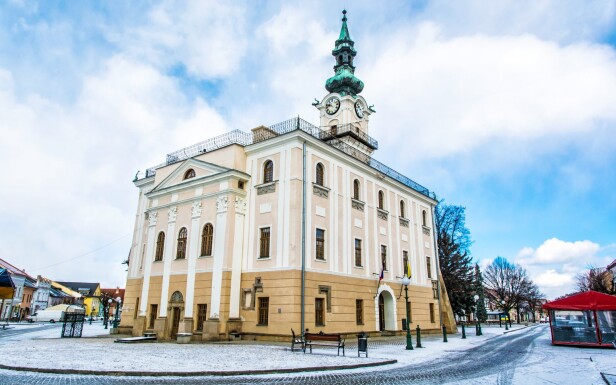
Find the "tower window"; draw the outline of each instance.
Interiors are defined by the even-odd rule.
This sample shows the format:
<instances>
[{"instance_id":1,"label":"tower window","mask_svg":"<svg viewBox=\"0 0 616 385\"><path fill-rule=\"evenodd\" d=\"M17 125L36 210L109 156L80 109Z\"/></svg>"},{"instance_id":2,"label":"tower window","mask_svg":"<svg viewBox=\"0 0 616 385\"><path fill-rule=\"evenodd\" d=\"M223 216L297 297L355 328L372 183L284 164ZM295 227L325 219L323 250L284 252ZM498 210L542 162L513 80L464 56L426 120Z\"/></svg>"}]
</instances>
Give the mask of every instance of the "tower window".
<instances>
[{"instance_id":1,"label":"tower window","mask_svg":"<svg viewBox=\"0 0 616 385\"><path fill-rule=\"evenodd\" d=\"M379 190L378 195L378 208L382 210L384 210L384 195L383 191Z\"/></svg>"},{"instance_id":2,"label":"tower window","mask_svg":"<svg viewBox=\"0 0 616 385\"><path fill-rule=\"evenodd\" d=\"M320 163L319 162L316 166L316 184L322 186L324 186L324 166Z\"/></svg>"},{"instance_id":3,"label":"tower window","mask_svg":"<svg viewBox=\"0 0 616 385\"><path fill-rule=\"evenodd\" d=\"M265 162L264 167L264 172L263 183L268 183L273 181L273 172L274 168L273 163L271 160L269 160Z\"/></svg>"},{"instance_id":4,"label":"tower window","mask_svg":"<svg viewBox=\"0 0 616 385\"><path fill-rule=\"evenodd\" d=\"M324 261L325 259L325 231L317 228L316 231L316 259Z\"/></svg>"},{"instance_id":5,"label":"tower window","mask_svg":"<svg viewBox=\"0 0 616 385\"><path fill-rule=\"evenodd\" d=\"M422 212L422 225L425 227L427 227L427 223L426 212L424 209Z\"/></svg>"},{"instance_id":6,"label":"tower window","mask_svg":"<svg viewBox=\"0 0 616 385\"><path fill-rule=\"evenodd\" d=\"M400 216L401 218L405 218L405 204L403 200L401 200L400 203Z\"/></svg>"},{"instance_id":7,"label":"tower window","mask_svg":"<svg viewBox=\"0 0 616 385\"><path fill-rule=\"evenodd\" d=\"M359 200L360 198L360 183L356 178L353 183L353 199Z\"/></svg>"}]
</instances>

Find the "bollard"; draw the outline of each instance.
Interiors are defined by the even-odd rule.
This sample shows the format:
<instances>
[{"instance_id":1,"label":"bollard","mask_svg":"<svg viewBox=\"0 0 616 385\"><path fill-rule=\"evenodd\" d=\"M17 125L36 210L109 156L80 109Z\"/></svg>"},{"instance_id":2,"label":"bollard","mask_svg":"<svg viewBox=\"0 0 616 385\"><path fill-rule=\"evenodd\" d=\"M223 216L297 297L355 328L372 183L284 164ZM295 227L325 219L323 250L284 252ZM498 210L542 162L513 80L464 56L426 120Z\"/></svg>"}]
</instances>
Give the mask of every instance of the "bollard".
<instances>
[{"instance_id":1,"label":"bollard","mask_svg":"<svg viewBox=\"0 0 616 385\"><path fill-rule=\"evenodd\" d=\"M482 323L478 322L478 335L481 336L482 336L483 332L482 334L481 324Z\"/></svg>"},{"instance_id":2,"label":"bollard","mask_svg":"<svg viewBox=\"0 0 616 385\"><path fill-rule=\"evenodd\" d=\"M465 325L466 324L462 323L462 339L466 339Z\"/></svg>"},{"instance_id":3,"label":"bollard","mask_svg":"<svg viewBox=\"0 0 616 385\"><path fill-rule=\"evenodd\" d=\"M421 344L421 330L419 325L417 325L416 332L417 342L416 347L419 348L423 348Z\"/></svg>"},{"instance_id":4,"label":"bollard","mask_svg":"<svg viewBox=\"0 0 616 385\"><path fill-rule=\"evenodd\" d=\"M447 337L447 330L445 325L442 325L443 337L443 342L448 342Z\"/></svg>"}]
</instances>

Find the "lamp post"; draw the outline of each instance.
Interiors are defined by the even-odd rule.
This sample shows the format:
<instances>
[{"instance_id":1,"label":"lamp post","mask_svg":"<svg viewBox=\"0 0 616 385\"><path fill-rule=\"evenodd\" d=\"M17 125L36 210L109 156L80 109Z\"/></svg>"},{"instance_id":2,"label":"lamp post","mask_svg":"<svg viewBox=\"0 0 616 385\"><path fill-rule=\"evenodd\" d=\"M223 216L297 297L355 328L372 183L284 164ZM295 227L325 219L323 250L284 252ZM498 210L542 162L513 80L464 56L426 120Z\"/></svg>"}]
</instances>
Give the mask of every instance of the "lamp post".
<instances>
[{"instance_id":1,"label":"lamp post","mask_svg":"<svg viewBox=\"0 0 616 385\"><path fill-rule=\"evenodd\" d=\"M508 322L509 316L508 312L505 312L505 300L501 300L502 308L503 308L503 312L505 315L505 327L506 331L509 330L509 324Z\"/></svg>"},{"instance_id":2,"label":"lamp post","mask_svg":"<svg viewBox=\"0 0 616 385\"><path fill-rule=\"evenodd\" d=\"M117 296L116 301L115 315L113 323L113 328L117 329L118 328L119 320L119 311L121 306L121 302L122 302L120 297L118 297Z\"/></svg>"},{"instance_id":3,"label":"lamp post","mask_svg":"<svg viewBox=\"0 0 616 385\"><path fill-rule=\"evenodd\" d=\"M408 293L408 286L410 283L410 278L405 274L403 278L401 279L401 283L404 287L405 291L406 317L406 350L413 350L412 341L412 337L410 331L410 311Z\"/></svg>"},{"instance_id":4,"label":"lamp post","mask_svg":"<svg viewBox=\"0 0 616 385\"><path fill-rule=\"evenodd\" d=\"M478 311L478 305L479 295L476 294L474 295L475 305L476 303L475 310L476 323L477 327L476 334L477 336L481 336L482 334L480 321Z\"/></svg>"},{"instance_id":5,"label":"lamp post","mask_svg":"<svg viewBox=\"0 0 616 385\"><path fill-rule=\"evenodd\" d=\"M104 323L105 329L109 329L108 328L109 312L112 299L108 299L107 304L104 315Z\"/></svg>"}]
</instances>

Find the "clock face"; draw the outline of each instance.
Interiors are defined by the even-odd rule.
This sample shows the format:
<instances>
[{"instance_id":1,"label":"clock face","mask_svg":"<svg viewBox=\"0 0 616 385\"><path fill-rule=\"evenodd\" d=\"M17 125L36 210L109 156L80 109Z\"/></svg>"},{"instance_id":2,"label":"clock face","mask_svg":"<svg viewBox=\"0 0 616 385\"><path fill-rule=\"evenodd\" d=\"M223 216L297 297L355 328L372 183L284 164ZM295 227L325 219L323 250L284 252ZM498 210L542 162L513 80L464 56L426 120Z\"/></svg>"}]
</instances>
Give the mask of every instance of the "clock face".
<instances>
[{"instance_id":1,"label":"clock face","mask_svg":"<svg viewBox=\"0 0 616 385\"><path fill-rule=\"evenodd\" d=\"M360 101L356 101L355 106L355 111L356 113L359 118L362 118L364 114L363 109L363 107Z\"/></svg>"},{"instance_id":2,"label":"clock face","mask_svg":"<svg viewBox=\"0 0 616 385\"><path fill-rule=\"evenodd\" d=\"M340 101L339 99L335 97L330 97L326 102L326 112L331 115L336 113L339 110L340 106Z\"/></svg>"}]
</instances>

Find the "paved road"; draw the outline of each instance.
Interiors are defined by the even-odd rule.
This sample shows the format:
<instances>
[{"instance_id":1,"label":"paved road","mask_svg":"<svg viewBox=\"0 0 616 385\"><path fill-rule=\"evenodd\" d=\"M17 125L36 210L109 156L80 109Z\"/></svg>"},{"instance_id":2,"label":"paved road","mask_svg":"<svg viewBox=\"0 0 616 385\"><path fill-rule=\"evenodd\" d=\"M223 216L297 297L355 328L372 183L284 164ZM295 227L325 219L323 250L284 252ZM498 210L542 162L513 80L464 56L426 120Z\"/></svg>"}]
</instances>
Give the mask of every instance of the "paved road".
<instances>
[{"instance_id":1,"label":"paved road","mask_svg":"<svg viewBox=\"0 0 616 385\"><path fill-rule=\"evenodd\" d=\"M512 384L513 377L516 366L523 364L534 347L534 341L545 332L545 327L537 327L526 331L514 333L491 339L482 345L463 352L452 352L445 358L426 363L394 369L376 368L372 371L315 373L291 375L287 374L249 377L157 377L114 377L92 376L56 375L39 373L19 372L0 370L0 384L51 384L202 384L418 384L471 383L476 384L486 383L504 385ZM541 353L534 352L533 359L541 358Z\"/></svg>"},{"instance_id":2,"label":"paved road","mask_svg":"<svg viewBox=\"0 0 616 385\"><path fill-rule=\"evenodd\" d=\"M22 327L17 328L9 326L9 329L4 330L0 330L0 339L28 333L36 332L48 329L56 328L60 328L62 324L60 323L51 324L49 323L45 323L43 324L29 325Z\"/></svg>"}]
</instances>

